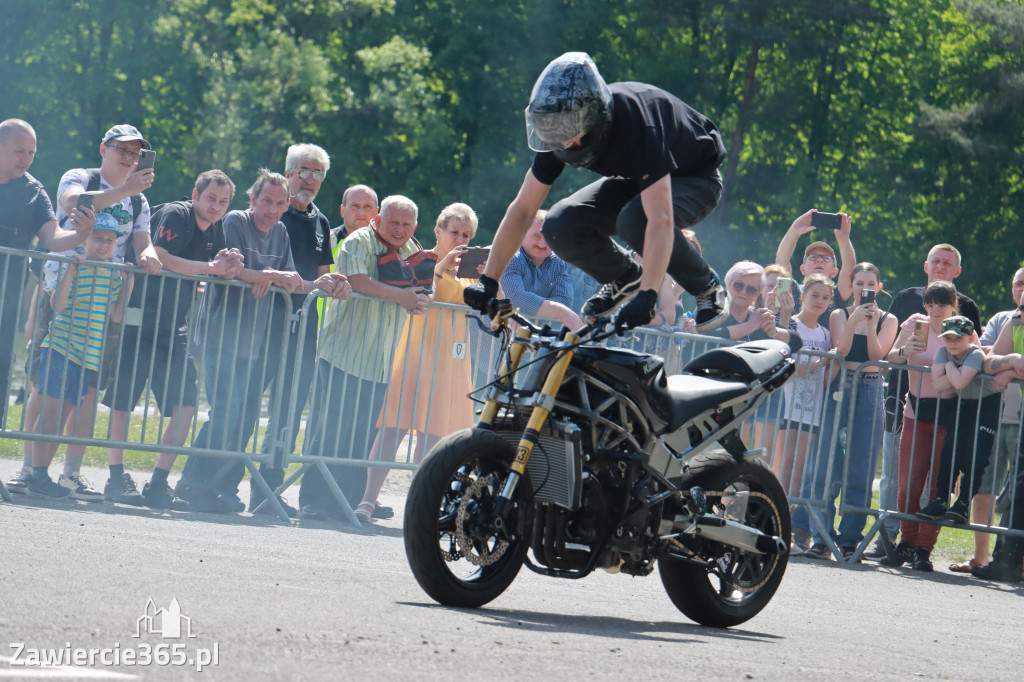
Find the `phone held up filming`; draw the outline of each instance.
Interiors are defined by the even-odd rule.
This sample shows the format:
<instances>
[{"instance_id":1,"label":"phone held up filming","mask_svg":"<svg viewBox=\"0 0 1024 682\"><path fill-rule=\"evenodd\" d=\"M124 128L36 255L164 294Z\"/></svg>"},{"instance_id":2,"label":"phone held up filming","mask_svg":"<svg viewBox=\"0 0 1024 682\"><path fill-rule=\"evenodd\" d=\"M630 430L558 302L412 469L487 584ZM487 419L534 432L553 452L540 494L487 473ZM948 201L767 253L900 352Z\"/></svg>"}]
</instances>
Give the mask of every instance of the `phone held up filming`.
<instances>
[{"instance_id":1,"label":"phone held up filming","mask_svg":"<svg viewBox=\"0 0 1024 682\"><path fill-rule=\"evenodd\" d=\"M841 227L841 214L837 213L816 212L811 215L811 226L815 228L839 230Z\"/></svg>"}]
</instances>

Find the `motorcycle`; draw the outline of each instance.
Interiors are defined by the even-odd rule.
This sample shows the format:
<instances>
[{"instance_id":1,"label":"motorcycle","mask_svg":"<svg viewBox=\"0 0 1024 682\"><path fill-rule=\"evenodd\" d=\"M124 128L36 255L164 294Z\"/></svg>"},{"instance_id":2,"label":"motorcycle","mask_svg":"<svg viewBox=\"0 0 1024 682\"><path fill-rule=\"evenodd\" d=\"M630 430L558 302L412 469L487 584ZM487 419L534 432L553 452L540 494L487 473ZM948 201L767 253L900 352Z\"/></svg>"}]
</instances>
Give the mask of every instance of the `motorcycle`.
<instances>
[{"instance_id":1,"label":"motorcycle","mask_svg":"<svg viewBox=\"0 0 1024 682\"><path fill-rule=\"evenodd\" d=\"M575 332L535 326L501 300L488 310L494 333L503 337L501 360L492 381L473 393L483 404L476 426L445 437L425 458L411 485L405 509L404 540L408 561L419 586L438 604L479 608L508 589L522 567L552 577L579 579L598 569L637 576L648 576L657 565L664 588L674 605L687 617L705 626L728 627L743 623L763 610L778 589L788 562L791 523L786 493L758 450L747 450L739 434L740 425L796 371L791 348L783 342L768 340L715 349L692 359L680 375L666 376L662 357L597 345L618 332L610 320L598 319ZM513 336L509 322L520 325Z\"/></svg>"}]
</instances>

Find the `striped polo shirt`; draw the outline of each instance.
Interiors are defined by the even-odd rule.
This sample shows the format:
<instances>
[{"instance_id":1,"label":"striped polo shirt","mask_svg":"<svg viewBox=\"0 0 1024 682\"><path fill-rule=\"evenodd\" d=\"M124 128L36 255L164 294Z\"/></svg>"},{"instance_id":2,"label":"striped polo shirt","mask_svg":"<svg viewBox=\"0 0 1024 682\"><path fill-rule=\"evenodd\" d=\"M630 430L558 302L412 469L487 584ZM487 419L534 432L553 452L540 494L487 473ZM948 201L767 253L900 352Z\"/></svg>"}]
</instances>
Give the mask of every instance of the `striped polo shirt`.
<instances>
[{"instance_id":1,"label":"striped polo shirt","mask_svg":"<svg viewBox=\"0 0 1024 682\"><path fill-rule=\"evenodd\" d=\"M88 370L100 371L102 357L105 322L111 305L116 301L121 289L122 281L119 273L107 268L98 269L90 266L79 266L71 284L67 308L55 315L42 347L49 347ZM64 276L68 264L62 263L60 277Z\"/></svg>"}]
</instances>

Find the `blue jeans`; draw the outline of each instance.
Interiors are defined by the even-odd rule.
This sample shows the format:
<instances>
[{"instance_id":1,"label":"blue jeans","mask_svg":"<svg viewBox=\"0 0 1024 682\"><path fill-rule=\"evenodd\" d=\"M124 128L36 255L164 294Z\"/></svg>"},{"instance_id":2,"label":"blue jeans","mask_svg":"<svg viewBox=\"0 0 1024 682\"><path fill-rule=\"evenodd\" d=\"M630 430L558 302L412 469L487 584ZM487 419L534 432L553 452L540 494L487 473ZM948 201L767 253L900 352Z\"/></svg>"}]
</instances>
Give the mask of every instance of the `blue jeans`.
<instances>
[{"instance_id":1,"label":"blue jeans","mask_svg":"<svg viewBox=\"0 0 1024 682\"><path fill-rule=\"evenodd\" d=\"M897 512L898 471L898 452L899 432L890 432L886 431L883 435L882 444L882 470L879 485L880 492L879 509ZM886 518L884 526L890 538L894 539L899 529L899 520L894 518Z\"/></svg>"},{"instance_id":2,"label":"blue jeans","mask_svg":"<svg viewBox=\"0 0 1024 682\"><path fill-rule=\"evenodd\" d=\"M842 490L845 505L865 508L870 506L873 475L882 441L884 422L882 384L878 375L869 373L854 375L849 372L843 380L843 399L840 405L829 396L827 400L816 451L808 456L808 475L804 477L801 496L816 501L825 502L824 515L827 529L833 528L836 509L834 501ZM837 533L831 533L839 547L854 547L861 541L867 517L864 513L845 513L841 519ZM793 515L793 527L811 530L807 513L802 507ZM835 450L830 453L829 449L834 427L839 429ZM813 542L822 542L823 537L816 527L812 532ZM851 418L850 399L855 401ZM837 424L835 420L837 409L841 410ZM856 385L856 397L852 392Z\"/></svg>"},{"instance_id":3,"label":"blue jeans","mask_svg":"<svg viewBox=\"0 0 1024 682\"><path fill-rule=\"evenodd\" d=\"M204 355L204 373L206 394L211 406L209 418L202 426L192 444L192 447L240 452L244 450L254 431L259 414L262 391L264 363L261 358L228 358L216 349L208 349ZM181 482L192 488L212 493L236 494L238 482L244 474L244 464L240 461L233 462L220 481L214 480L218 471L225 465L225 459L190 454L183 469ZM274 371L272 367L267 367L267 372Z\"/></svg>"}]
</instances>

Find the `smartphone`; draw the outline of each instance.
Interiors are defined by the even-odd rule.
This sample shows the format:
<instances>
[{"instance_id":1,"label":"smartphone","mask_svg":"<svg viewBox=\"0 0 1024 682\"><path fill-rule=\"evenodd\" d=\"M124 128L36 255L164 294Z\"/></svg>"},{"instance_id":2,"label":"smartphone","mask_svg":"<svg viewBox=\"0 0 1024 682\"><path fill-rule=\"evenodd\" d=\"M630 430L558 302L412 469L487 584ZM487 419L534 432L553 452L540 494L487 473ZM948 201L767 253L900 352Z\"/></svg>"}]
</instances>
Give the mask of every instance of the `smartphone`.
<instances>
[{"instance_id":1,"label":"smartphone","mask_svg":"<svg viewBox=\"0 0 1024 682\"><path fill-rule=\"evenodd\" d=\"M923 320L917 320L915 323L915 336L919 341L923 343L927 343L927 322Z\"/></svg>"},{"instance_id":2,"label":"smartphone","mask_svg":"<svg viewBox=\"0 0 1024 682\"><path fill-rule=\"evenodd\" d=\"M141 170L150 169L154 167L156 151L144 149L140 151L140 154L136 170Z\"/></svg>"},{"instance_id":3,"label":"smartphone","mask_svg":"<svg viewBox=\"0 0 1024 682\"><path fill-rule=\"evenodd\" d=\"M84 207L92 209L94 198L94 194L83 193L79 195L77 202L77 207L80 208Z\"/></svg>"},{"instance_id":4,"label":"smartphone","mask_svg":"<svg viewBox=\"0 0 1024 682\"><path fill-rule=\"evenodd\" d=\"M780 294L786 292L790 292L792 288L792 278L778 277L775 286L775 307L779 309L781 305L780 298Z\"/></svg>"},{"instance_id":5,"label":"smartphone","mask_svg":"<svg viewBox=\"0 0 1024 682\"><path fill-rule=\"evenodd\" d=\"M861 291L860 296L860 305L868 304L874 302L876 292L873 290L868 290L866 289Z\"/></svg>"},{"instance_id":6,"label":"smartphone","mask_svg":"<svg viewBox=\"0 0 1024 682\"><path fill-rule=\"evenodd\" d=\"M486 247L470 247L461 255L460 262L457 272L457 278L475 279L479 279L478 266L486 262L490 252L490 246Z\"/></svg>"},{"instance_id":7,"label":"smartphone","mask_svg":"<svg viewBox=\"0 0 1024 682\"><path fill-rule=\"evenodd\" d=\"M816 212L812 214L811 223L812 227L826 229L831 229L836 230L841 228L841 215L837 213Z\"/></svg>"}]
</instances>

